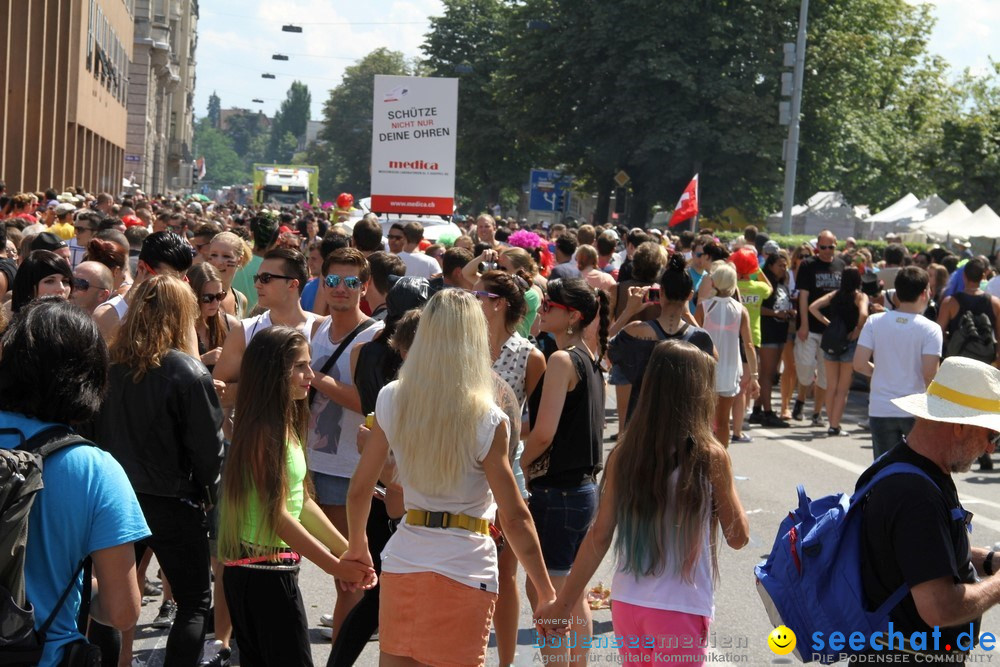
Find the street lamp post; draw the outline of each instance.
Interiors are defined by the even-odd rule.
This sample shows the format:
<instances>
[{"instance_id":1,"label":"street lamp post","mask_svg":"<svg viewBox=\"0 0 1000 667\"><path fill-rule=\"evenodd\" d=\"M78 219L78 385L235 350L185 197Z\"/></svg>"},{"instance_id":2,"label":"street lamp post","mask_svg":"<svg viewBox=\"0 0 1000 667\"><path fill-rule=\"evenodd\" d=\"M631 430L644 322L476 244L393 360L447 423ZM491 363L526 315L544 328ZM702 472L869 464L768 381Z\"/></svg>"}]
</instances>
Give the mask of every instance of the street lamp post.
<instances>
[{"instance_id":1,"label":"street lamp post","mask_svg":"<svg viewBox=\"0 0 1000 667\"><path fill-rule=\"evenodd\" d=\"M792 231L792 208L794 203L800 128L801 106L805 59L809 0L801 0L799 24L795 50L794 77L789 123L788 138L785 147L785 176L781 233L789 236Z\"/></svg>"}]
</instances>

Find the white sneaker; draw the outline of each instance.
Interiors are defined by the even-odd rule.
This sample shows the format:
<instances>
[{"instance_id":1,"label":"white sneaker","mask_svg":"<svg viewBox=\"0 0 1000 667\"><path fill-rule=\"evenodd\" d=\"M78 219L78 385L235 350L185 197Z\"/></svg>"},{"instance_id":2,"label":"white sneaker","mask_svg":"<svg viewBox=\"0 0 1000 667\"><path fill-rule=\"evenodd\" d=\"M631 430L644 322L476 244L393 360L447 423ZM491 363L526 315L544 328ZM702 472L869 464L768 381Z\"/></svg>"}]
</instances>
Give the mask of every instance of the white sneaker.
<instances>
[{"instance_id":1,"label":"white sneaker","mask_svg":"<svg viewBox=\"0 0 1000 667\"><path fill-rule=\"evenodd\" d=\"M203 653L200 662L202 663L206 663L212 660L224 646L223 642L220 640L210 640L204 642Z\"/></svg>"},{"instance_id":2,"label":"white sneaker","mask_svg":"<svg viewBox=\"0 0 1000 667\"><path fill-rule=\"evenodd\" d=\"M319 628L320 635L325 639L329 640L333 640L333 628L324 626Z\"/></svg>"},{"instance_id":3,"label":"white sneaker","mask_svg":"<svg viewBox=\"0 0 1000 667\"><path fill-rule=\"evenodd\" d=\"M333 627L333 614L324 614L320 616L319 625L324 627L331 628Z\"/></svg>"}]
</instances>

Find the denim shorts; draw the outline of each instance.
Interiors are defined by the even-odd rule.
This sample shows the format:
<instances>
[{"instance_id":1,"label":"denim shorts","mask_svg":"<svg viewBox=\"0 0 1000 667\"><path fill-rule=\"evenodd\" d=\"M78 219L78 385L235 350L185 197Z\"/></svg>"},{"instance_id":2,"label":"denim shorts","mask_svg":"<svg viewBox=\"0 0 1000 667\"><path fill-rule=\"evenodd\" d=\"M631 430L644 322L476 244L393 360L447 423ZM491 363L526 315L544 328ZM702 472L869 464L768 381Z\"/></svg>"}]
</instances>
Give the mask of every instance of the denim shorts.
<instances>
[{"instance_id":1,"label":"denim shorts","mask_svg":"<svg viewBox=\"0 0 1000 667\"><path fill-rule=\"evenodd\" d=\"M629 385L631 384L623 371L619 365L613 364L610 371L608 379L608 383L615 386L622 385Z\"/></svg>"},{"instance_id":2,"label":"denim shorts","mask_svg":"<svg viewBox=\"0 0 1000 667\"><path fill-rule=\"evenodd\" d=\"M538 536L545 564L550 576L568 576L580 546L596 514L598 496L596 483L589 483L577 488L558 488L532 485L528 504Z\"/></svg>"},{"instance_id":3,"label":"denim shorts","mask_svg":"<svg viewBox=\"0 0 1000 667\"><path fill-rule=\"evenodd\" d=\"M857 345L857 340L853 341L850 341L848 348L842 353L836 356L823 352L823 356L826 361L834 362L847 363L853 362L855 352Z\"/></svg>"},{"instance_id":4,"label":"denim shorts","mask_svg":"<svg viewBox=\"0 0 1000 667\"><path fill-rule=\"evenodd\" d=\"M351 479L312 471L316 497L316 502L321 505L336 506L346 506L347 495Z\"/></svg>"}]
</instances>

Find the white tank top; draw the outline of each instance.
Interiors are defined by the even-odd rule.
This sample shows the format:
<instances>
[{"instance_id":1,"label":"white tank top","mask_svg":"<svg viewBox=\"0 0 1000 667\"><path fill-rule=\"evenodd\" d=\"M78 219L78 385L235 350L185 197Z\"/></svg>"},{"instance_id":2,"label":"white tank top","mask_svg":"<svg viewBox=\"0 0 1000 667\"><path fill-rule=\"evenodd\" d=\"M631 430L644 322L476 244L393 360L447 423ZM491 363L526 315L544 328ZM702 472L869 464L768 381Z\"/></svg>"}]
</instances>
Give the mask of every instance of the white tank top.
<instances>
[{"instance_id":1,"label":"white tank top","mask_svg":"<svg viewBox=\"0 0 1000 667\"><path fill-rule=\"evenodd\" d=\"M273 326L269 310L259 315L241 320L243 327L245 339L246 346L258 332ZM303 326L299 330L305 337L307 341L311 343L313 324L316 318L313 313L305 312L306 320Z\"/></svg>"},{"instance_id":2,"label":"white tank top","mask_svg":"<svg viewBox=\"0 0 1000 667\"><path fill-rule=\"evenodd\" d=\"M722 396L730 397L736 395L742 375L742 363L740 353L740 331L743 306L732 298L715 296L704 301L703 308L705 315L703 327L713 340L719 356L716 371L716 391Z\"/></svg>"},{"instance_id":3,"label":"white tank top","mask_svg":"<svg viewBox=\"0 0 1000 667\"><path fill-rule=\"evenodd\" d=\"M705 513L702 532L703 536L701 553L693 569L691 582L685 581L682 575L674 573L673 562L669 559L659 576L637 576L631 573L624 572L620 564L613 577L611 589L613 600L647 608L673 611L712 618L714 614L714 585L710 539L711 511ZM669 541L672 532L668 528L664 534ZM676 485L677 470L671 476Z\"/></svg>"}]
</instances>

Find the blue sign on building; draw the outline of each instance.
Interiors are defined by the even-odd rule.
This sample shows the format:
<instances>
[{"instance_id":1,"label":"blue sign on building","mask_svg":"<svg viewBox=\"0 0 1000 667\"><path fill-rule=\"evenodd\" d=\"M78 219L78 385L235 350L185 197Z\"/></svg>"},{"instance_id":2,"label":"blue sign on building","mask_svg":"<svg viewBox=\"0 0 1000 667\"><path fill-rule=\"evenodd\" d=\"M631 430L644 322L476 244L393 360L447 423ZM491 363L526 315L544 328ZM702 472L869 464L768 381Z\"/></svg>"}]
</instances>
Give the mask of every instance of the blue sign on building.
<instances>
[{"instance_id":1,"label":"blue sign on building","mask_svg":"<svg viewBox=\"0 0 1000 667\"><path fill-rule=\"evenodd\" d=\"M555 170L532 169L530 173L529 192L529 209L533 211L548 212L565 210L569 193L570 178Z\"/></svg>"}]
</instances>

